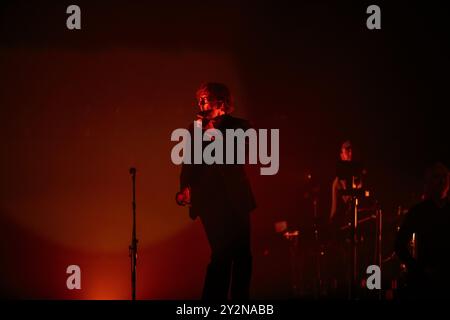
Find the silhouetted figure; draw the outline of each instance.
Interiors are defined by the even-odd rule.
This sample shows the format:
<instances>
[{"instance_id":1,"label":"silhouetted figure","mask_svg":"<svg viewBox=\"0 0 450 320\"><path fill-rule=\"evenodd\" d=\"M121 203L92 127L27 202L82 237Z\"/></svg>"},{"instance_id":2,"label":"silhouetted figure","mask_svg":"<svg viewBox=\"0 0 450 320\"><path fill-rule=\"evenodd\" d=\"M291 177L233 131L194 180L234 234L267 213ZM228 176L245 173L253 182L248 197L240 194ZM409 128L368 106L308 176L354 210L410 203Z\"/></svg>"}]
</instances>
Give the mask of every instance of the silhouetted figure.
<instances>
[{"instance_id":1,"label":"silhouetted figure","mask_svg":"<svg viewBox=\"0 0 450 320\"><path fill-rule=\"evenodd\" d=\"M361 190L363 169L359 163L353 160L353 153L351 141L347 140L341 144L339 156L339 160L336 166L336 175L333 181L331 190L332 198L329 222L328 236L330 240L327 251L329 275L331 283L330 288L335 297L340 298L345 298L350 297L350 288L352 276L352 264L353 248L351 223L354 217L352 202L353 198L351 191Z\"/></svg>"},{"instance_id":2,"label":"silhouetted figure","mask_svg":"<svg viewBox=\"0 0 450 320\"><path fill-rule=\"evenodd\" d=\"M231 282L231 300L245 300L249 299L252 265L250 233L250 213L256 206L250 184L243 164L183 164L180 179L180 197L182 202L190 204L190 216L194 219L198 216L203 224L211 250L211 259L207 269L202 296L202 300L227 300ZM231 94L225 85L218 83L204 83L196 93L200 111L198 115L203 121L203 131L214 128L221 131L225 140L225 130L242 128L245 132L250 126L249 121L230 116L233 106ZM211 142L203 142L204 146Z\"/></svg>"},{"instance_id":3,"label":"silhouetted figure","mask_svg":"<svg viewBox=\"0 0 450 320\"><path fill-rule=\"evenodd\" d=\"M406 215L397 235L395 247L397 255L406 266L408 271L406 297L413 298L449 298L448 259L450 240L450 205L448 197L449 185L449 171L442 163L437 163L427 170L425 176L425 189L423 201L411 208ZM414 243L411 242L414 237Z\"/></svg>"},{"instance_id":4,"label":"silhouetted figure","mask_svg":"<svg viewBox=\"0 0 450 320\"><path fill-rule=\"evenodd\" d=\"M338 172L337 173L332 185L332 200L330 216L330 222L334 223L338 223L340 227L345 221L345 217L350 209L350 203L351 197L347 195L344 195L340 192L349 188L348 184L349 184L347 177L344 177ZM348 163L352 161L352 147L351 142L348 140L342 143L339 157L341 162ZM338 168L337 171L340 171ZM339 222L335 221L339 220Z\"/></svg>"}]
</instances>

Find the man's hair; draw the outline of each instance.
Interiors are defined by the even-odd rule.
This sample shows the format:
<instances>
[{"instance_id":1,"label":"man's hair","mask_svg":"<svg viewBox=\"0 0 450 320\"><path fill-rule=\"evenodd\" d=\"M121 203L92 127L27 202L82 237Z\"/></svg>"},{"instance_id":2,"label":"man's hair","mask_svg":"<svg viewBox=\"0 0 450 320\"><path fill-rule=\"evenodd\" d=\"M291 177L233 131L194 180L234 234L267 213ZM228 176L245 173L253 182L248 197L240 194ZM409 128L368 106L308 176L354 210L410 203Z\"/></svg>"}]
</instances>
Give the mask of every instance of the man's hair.
<instances>
[{"instance_id":1,"label":"man's hair","mask_svg":"<svg viewBox=\"0 0 450 320\"><path fill-rule=\"evenodd\" d=\"M196 93L196 98L199 99L202 94L206 94L210 95L217 100L224 103L225 113L231 113L234 109L234 103L233 98L227 86L221 83L213 82L205 82L201 84Z\"/></svg>"},{"instance_id":2,"label":"man's hair","mask_svg":"<svg viewBox=\"0 0 450 320\"><path fill-rule=\"evenodd\" d=\"M346 140L342 142L340 148L341 151L343 148L348 149L348 148L352 148L352 144L350 140Z\"/></svg>"}]
</instances>

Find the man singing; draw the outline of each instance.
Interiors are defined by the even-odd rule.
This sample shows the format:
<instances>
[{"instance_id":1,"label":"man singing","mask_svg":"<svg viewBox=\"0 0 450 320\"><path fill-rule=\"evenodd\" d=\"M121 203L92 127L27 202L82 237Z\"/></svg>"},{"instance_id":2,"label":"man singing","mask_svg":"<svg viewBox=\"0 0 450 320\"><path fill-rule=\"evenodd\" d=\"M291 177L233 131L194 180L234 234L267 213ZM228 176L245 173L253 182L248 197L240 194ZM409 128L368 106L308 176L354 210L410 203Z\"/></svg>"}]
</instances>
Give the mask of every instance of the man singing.
<instances>
[{"instance_id":1,"label":"man singing","mask_svg":"<svg viewBox=\"0 0 450 320\"><path fill-rule=\"evenodd\" d=\"M183 163L180 178L180 191L177 195L177 202L182 205L189 205L190 217L194 219L199 216L203 225L211 250L211 259L207 269L202 296L202 300L227 300L231 283L231 300L245 300L249 299L252 265L250 234L250 213L256 206L250 184L243 164L187 164ZM216 129L221 131L223 139L226 140L225 129L241 129L246 130L250 128L249 122L229 115L233 110L233 101L229 90L224 84L208 82L201 85L197 91L196 96L200 110L196 117L202 121L202 134L208 129ZM189 129L193 137L193 124ZM207 141L203 143L203 148L211 142Z\"/></svg>"}]
</instances>

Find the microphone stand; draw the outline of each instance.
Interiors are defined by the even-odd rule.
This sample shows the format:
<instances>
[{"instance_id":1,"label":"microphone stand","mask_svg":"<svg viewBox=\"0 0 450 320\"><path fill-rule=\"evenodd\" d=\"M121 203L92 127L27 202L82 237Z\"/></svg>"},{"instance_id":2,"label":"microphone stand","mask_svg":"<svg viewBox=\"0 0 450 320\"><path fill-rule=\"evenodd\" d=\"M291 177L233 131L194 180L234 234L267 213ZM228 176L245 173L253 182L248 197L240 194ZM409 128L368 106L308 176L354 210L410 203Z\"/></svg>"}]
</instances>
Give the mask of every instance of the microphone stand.
<instances>
[{"instance_id":1,"label":"microphone stand","mask_svg":"<svg viewBox=\"0 0 450 320\"><path fill-rule=\"evenodd\" d=\"M358 248L360 244L359 223L358 210L359 212L359 202L364 196L365 191L361 187L356 187L355 182L356 176L352 176L352 185L349 193L351 196L351 204L352 220L350 225L351 229L351 237L350 268L349 291L349 298L350 300L359 298L358 293L359 295L358 288L360 287L359 278L359 262L360 264Z\"/></svg>"},{"instance_id":2,"label":"microphone stand","mask_svg":"<svg viewBox=\"0 0 450 320\"><path fill-rule=\"evenodd\" d=\"M313 225L314 233L315 247L316 269L316 279L314 287L314 295L316 299L319 298L322 292L322 288L321 265L321 257L323 253L320 241L318 222L317 206L318 202L317 195L314 195L313 202L313 208L314 220Z\"/></svg>"},{"instance_id":3,"label":"microphone stand","mask_svg":"<svg viewBox=\"0 0 450 320\"><path fill-rule=\"evenodd\" d=\"M137 251L137 245L138 241L136 237L136 211L135 194L136 168L130 168L130 173L132 176L132 210L133 218L132 237L131 244L129 247L129 255L131 259L131 273L132 295L132 300L136 300L136 273Z\"/></svg>"}]
</instances>

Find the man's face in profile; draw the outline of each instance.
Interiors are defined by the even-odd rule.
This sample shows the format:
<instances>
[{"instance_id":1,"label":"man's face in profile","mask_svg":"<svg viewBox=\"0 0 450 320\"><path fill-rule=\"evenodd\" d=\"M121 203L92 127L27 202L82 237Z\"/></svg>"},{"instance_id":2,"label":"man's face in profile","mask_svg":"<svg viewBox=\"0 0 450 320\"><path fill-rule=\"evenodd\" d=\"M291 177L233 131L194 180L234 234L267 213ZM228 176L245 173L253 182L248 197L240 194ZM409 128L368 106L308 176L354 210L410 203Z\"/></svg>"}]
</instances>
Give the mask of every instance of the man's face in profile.
<instances>
[{"instance_id":1,"label":"man's face in profile","mask_svg":"<svg viewBox=\"0 0 450 320\"><path fill-rule=\"evenodd\" d=\"M224 113L223 108L223 103L218 101L214 96L207 92L206 92L199 94L198 101L198 105L201 111L210 111L208 114L207 118L211 118L211 119L221 115Z\"/></svg>"},{"instance_id":2,"label":"man's face in profile","mask_svg":"<svg viewBox=\"0 0 450 320\"><path fill-rule=\"evenodd\" d=\"M351 161L352 159L352 149L350 145L346 145L344 144L341 149L340 157L342 161Z\"/></svg>"}]
</instances>

